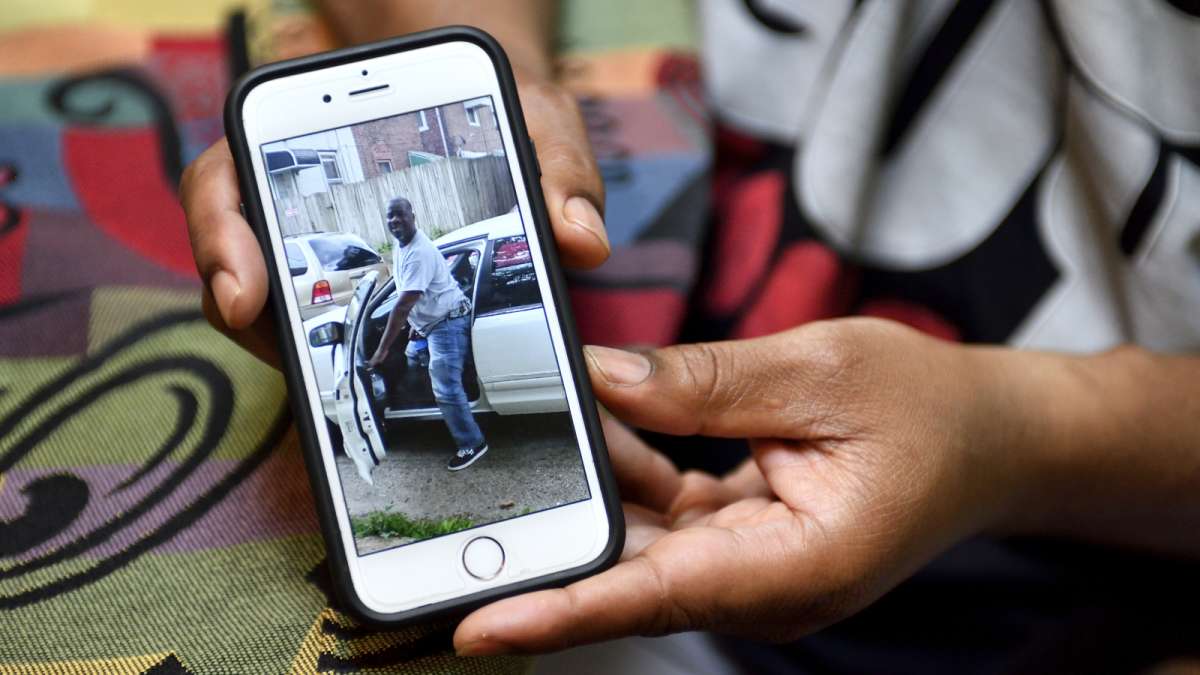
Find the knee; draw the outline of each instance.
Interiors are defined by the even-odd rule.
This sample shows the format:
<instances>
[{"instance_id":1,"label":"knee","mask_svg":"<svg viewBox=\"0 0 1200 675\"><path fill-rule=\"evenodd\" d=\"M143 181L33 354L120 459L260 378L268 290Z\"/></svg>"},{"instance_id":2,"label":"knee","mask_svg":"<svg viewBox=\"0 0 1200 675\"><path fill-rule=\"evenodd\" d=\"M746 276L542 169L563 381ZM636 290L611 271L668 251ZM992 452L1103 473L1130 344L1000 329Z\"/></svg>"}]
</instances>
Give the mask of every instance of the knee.
<instances>
[{"instance_id":1,"label":"knee","mask_svg":"<svg viewBox=\"0 0 1200 675\"><path fill-rule=\"evenodd\" d=\"M447 366L442 360L432 360L429 365L430 382L433 393L438 400L444 400L448 398L453 398L457 390L462 388L455 375L454 369Z\"/></svg>"},{"instance_id":2,"label":"knee","mask_svg":"<svg viewBox=\"0 0 1200 675\"><path fill-rule=\"evenodd\" d=\"M438 387L438 382L447 378L450 374L450 369L444 361L440 359L431 359L428 364L428 371L434 387Z\"/></svg>"}]
</instances>

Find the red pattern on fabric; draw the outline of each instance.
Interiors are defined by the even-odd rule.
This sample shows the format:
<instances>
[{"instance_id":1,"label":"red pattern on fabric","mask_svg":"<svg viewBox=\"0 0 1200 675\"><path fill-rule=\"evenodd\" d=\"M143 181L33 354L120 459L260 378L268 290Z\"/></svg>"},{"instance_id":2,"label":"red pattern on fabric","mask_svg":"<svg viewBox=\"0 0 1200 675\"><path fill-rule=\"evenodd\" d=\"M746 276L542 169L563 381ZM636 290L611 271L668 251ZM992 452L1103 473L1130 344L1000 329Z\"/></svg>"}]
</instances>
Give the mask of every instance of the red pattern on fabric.
<instances>
[{"instance_id":1,"label":"red pattern on fabric","mask_svg":"<svg viewBox=\"0 0 1200 675\"><path fill-rule=\"evenodd\" d=\"M67 129L63 135L64 163L76 194L85 212L98 228L133 251L167 269L189 279L196 276L184 215L174 192L162 174L159 146L155 132L150 129Z\"/></svg>"},{"instance_id":2,"label":"red pattern on fabric","mask_svg":"<svg viewBox=\"0 0 1200 675\"><path fill-rule=\"evenodd\" d=\"M664 90L673 87L694 87L694 93L701 94L701 69L699 61L694 55L682 52L665 52L659 60L657 69L655 73L655 83Z\"/></svg>"},{"instance_id":3,"label":"red pattern on fabric","mask_svg":"<svg viewBox=\"0 0 1200 675\"><path fill-rule=\"evenodd\" d=\"M149 67L156 85L167 95L177 122L215 118L220 119L223 110L224 96L229 87L229 75L223 57L226 52L226 41L218 37L168 37L158 36L152 40Z\"/></svg>"},{"instance_id":4,"label":"red pattern on fabric","mask_svg":"<svg viewBox=\"0 0 1200 675\"><path fill-rule=\"evenodd\" d=\"M661 91L668 95L676 104L702 126L707 126L708 118L701 79L699 60L694 55L677 52L668 52L661 57L655 76L656 81Z\"/></svg>"},{"instance_id":5,"label":"red pattern on fabric","mask_svg":"<svg viewBox=\"0 0 1200 675\"><path fill-rule=\"evenodd\" d=\"M718 166L745 166L761 159L767 151L767 145L760 139L747 135L723 125L717 125L715 129L715 144Z\"/></svg>"},{"instance_id":6,"label":"red pattern on fabric","mask_svg":"<svg viewBox=\"0 0 1200 675\"><path fill-rule=\"evenodd\" d=\"M22 288L22 275L28 230L28 214L20 211L17 223L14 228L4 235L0 236L0 305L7 305L20 299ZM0 203L0 209L12 208ZM4 214L0 214L0 221L4 220Z\"/></svg>"},{"instance_id":7,"label":"red pattern on fabric","mask_svg":"<svg viewBox=\"0 0 1200 675\"><path fill-rule=\"evenodd\" d=\"M783 174L777 171L765 171L746 178L730 188L724 204L718 204L718 221L712 234L715 242L710 261L711 274L707 281L704 296L704 305L712 313L719 316L732 314L743 305L767 268L778 239L782 223L782 210L786 193L786 183Z\"/></svg>"},{"instance_id":8,"label":"red pattern on fabric","mask_svg":"<svg viewBox=\"0 0 1200 675\"><path fill-rule=\"evenodd\" d=\"M932 336L951 341L961 341L961 335L958 328L939 314L923 306L902 300L892 299L875 299L864 303L859 311L860 315L893 320L909 326Z\"/></svg>"},{"instance_id":9,"label":"red pattern on fabric","mask_svg":"<svg viewBox=\"0 0 1200 675\"><path fill-rule=\"evenodd\" d=\"M848 309L854 279L833 251L818 243L809 241L790 245L784 250L771 270L760 295L735 327L732 337L740 339L775 333L804 323L843 315Z\"/></svg>"},{"instance_id":10,"label":"red pattern on fabric","mask_svg":"<svg viewBox=\"0 0 1200 675\"><path fill-rule=\"evenodd\" d=\"M570 291L576 321L583 343L611 346L645 345L660 346L672 343L677 339L686 308L686 301L683 295L674 289L664 288L636 289L604 289L573 287Z\"/></svg>"},{"instance_id":11,"label":"red pattern on fabric","mask_svg":"<svg viewBox=\"0 0 1200 675\"><path fill-rule=\"evenodd\" d=\"M715 129L715 157L711 196L714 213L725 214L728 210L728 206L731 196L749 168L766 154L766 145L757 139L718 125Z\"/></svg>"}]
</instances>

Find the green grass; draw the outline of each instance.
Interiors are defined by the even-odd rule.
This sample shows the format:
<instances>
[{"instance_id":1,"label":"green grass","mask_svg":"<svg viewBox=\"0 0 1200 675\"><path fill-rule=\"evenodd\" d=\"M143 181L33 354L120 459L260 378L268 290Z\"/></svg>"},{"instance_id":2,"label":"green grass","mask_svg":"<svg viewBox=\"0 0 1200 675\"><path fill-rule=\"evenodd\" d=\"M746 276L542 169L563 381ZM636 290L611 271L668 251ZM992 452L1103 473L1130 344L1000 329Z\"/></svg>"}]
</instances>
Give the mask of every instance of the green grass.
<instances>
[{"instance_id":1,"label":"green grass","mask_svg":"<svg viewBox=\"0 0 1200 675\"><path fill-rule=\"evenodd\" d=\"M455 516L437 520L412 519L400 513L385 511L376 511L365 516L351 517L353 533L357 537L372 536L386 538L401 538L424 539L449 534L473 527L474 523L467 518Z\"/></svg>"}]
</instances>

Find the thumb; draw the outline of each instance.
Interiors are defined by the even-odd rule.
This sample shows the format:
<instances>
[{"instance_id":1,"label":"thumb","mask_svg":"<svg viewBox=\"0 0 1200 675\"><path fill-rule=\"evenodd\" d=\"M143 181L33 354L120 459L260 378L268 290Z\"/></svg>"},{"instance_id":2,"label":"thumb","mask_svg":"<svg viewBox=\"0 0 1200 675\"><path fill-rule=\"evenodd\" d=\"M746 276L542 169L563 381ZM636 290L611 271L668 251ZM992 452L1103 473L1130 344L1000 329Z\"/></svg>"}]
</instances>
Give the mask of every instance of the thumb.
<instances>
[{"instance_id":1,"label":"thumb","mask_svg":"<svg viewBox=\"0 0 1200 675\"><path fill-rule=\"evenodd\" d=\"M792 336L793 332L751 340L681 345L639 353L589 345L585 351L597 398L617 416L638 428L678 435L700 435L724 437L771 437L794 438L804 433L815 416L817 374L806 371L802 342Z\"/></svg>"},{"instance_id":2,"label":"thumb","mask_svg":"<svg viewBox=\"0 0 1200 675\"><path fill-rule=\"evenodd\" d=\"M542 173L541 182L547 210L564 264L570 267L585 269L596 267L608 257L611 249L603 220L604 187L583 119L573 95L561 88L534 78L522 78L525 82L520 89L520 97L531 137L534 141Z\"/></svg>"}]
</instances>

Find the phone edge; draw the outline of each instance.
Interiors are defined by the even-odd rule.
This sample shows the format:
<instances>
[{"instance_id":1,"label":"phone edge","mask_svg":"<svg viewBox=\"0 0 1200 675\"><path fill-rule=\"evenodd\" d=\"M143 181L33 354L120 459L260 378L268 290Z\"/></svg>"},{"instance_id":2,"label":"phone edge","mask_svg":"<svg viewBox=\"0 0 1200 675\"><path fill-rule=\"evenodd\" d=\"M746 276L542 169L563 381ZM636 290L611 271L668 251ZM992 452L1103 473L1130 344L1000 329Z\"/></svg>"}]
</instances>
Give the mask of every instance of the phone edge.
<instances>
[{"instance_id":1,"label":"phone edge","mask_svg":"<svg viewBox=\"0 0 1200 675\"><path fill-rule=\"evenodd\" d=\"M625 524L616 483L604 438L564 275L555 246L542 246L542 253L574 378L585 430L592 448L594 464L609 525L609 540L599 557L579 567L397 613L380 613L366 607L354 593L339 527L311 411L300 403L308 396L298 367L285 367L283 371L326 547L326 558L338 597L359 618L371 623L391 626L464 614L485 604L506 597L547 588L560 587L609 568L619 559L625 541ZM290 325L284 303L276 301L284 291L269 246L262 203L253 176L253 167L239 111L252 88L271 79L351 62L384 54L414 49L452 41L469 41L481 47L491 58L508 112L509 123L532 212L533 225L542 242L554 241L540 183L540 173L529 138L511 67L499 43L484 31L470 26L450 26L382 41L264 65L245 73L232 85L224 106L224 127L236 170L244 213L266 258L269 281L268 301L277 327ZM300 356L287 330L276 330L280 354L288 364L298 363Z\"/></svg>"}]
</instances>

